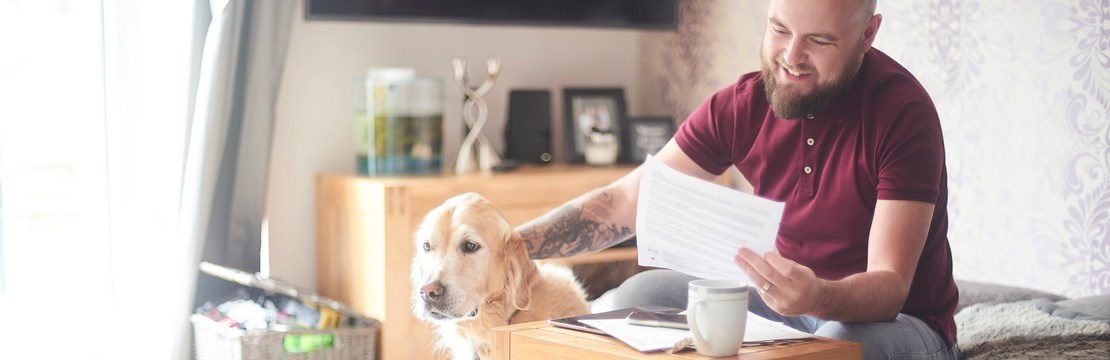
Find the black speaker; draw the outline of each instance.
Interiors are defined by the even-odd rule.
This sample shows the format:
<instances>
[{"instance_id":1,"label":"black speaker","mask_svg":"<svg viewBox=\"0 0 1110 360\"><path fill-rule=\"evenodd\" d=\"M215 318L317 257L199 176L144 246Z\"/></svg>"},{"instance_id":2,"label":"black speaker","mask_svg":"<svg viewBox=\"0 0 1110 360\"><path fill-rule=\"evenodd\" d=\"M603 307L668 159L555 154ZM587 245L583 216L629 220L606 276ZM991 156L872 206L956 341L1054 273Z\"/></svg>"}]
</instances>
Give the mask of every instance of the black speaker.
<instances>
[{"instance_id":1,"label":"black speaker","mask_svg":"<svg viewBox=\"0 0 1110 360\"><path fill-rule=\"evenodd\" d=\"M506 154L505 158L533 164L544 164L551 163L553 158L551 146L552 141L551 126L551 96L549 90L512 90L509 95L508 118L505 128Z\"/></svg>"}]
</instances>

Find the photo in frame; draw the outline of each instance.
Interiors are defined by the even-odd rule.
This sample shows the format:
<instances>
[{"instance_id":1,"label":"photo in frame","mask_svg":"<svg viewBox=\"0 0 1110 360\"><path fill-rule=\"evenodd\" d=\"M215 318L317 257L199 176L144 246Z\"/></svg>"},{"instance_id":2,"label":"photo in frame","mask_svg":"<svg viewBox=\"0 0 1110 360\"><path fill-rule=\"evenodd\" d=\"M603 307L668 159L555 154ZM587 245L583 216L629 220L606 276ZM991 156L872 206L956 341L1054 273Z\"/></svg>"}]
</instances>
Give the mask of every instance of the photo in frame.
<instances>
[{"instance_id":1,"label":"photo in frame","mask_svg":"<svg viewBox=\"0 0 1110 360\"><path fill-rule=\"evenodd\" d=\"M629 117L623 125L624 132L623 137L622 162L638 164L643 163L649 155L655 155L673 136L676 130L676 126L672 118L668 116L644 116L642 117Z\"/></svg>"},{"instance_id":2,"label":"photo in frame","mask_svg":"<svg viewBox=\"0 0 1110 360\"><path fill-rule=\"evenodd\" d=\"M566 161L570 163L587 163L595 165L609 165L616 162L621 150L621 127L626 116L625 101L622 88L565 88L563 91Z\"/></svg>"}]
</instances>

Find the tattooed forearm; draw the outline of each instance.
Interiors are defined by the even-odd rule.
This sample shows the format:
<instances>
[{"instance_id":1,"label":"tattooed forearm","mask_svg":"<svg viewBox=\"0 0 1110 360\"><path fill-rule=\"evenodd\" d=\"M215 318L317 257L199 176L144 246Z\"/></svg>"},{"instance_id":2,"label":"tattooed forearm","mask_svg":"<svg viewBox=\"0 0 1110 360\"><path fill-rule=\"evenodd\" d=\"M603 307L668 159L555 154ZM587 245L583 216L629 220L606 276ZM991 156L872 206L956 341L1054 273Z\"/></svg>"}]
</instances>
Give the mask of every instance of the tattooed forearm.
<instances>
[{"instance_id":1,"label":"tattooed forearm","mask_svg":"<svg viewBox=\"0 0 1110 360\"><path fill-rule=\"evenodd\" d=\"M521 228L521 234L526 241L530 255L534 258L565 257L583 254L607 248L631 237L632 232L628 225L619 225L613 216L616 212L614 208L615 204L612 195L602 190L597 190L560 207Z\"/></svg>"}]
</instances>

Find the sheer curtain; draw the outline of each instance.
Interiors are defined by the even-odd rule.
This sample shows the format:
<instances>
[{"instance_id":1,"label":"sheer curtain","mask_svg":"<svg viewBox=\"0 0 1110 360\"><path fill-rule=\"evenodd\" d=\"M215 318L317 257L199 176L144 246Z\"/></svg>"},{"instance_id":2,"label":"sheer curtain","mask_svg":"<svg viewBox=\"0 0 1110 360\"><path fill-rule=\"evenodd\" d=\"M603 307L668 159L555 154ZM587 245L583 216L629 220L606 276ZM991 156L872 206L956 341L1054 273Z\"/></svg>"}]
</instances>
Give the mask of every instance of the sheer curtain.
<instances>
[{"instance_id":1,"label":"sheer curtain","mask_svg":"<svg viewBox=\"0 0 1110 360\"><path fill-rule=\"evenodd\" d=\"M19 0L0 1L0 190L0 282L0 358L133 359L188 359L191 344L187 317L194 305L197 265L205 248L205 259L256 271L274 104L294 0L265 1Z\"/></svg>"},{"instance_id":2,"label":"sheer curtain","mask_svg":"<svg viewBox=\"0 0 1110 360\"><path fill-rule=\"evenodd\" d=\"M200 10L199 14L211 14L202 50L182 186L180 224L183 243L196 245L193 251L206 261L250 272L259 272L262 228L274 110L293 13L293 1L212 0L209 13ZM188 278L197 282L194 305L226 295L227 283L205 276ZM198 259L193 257L189 266L195 272Z\"/></svg>"}]
</instances>

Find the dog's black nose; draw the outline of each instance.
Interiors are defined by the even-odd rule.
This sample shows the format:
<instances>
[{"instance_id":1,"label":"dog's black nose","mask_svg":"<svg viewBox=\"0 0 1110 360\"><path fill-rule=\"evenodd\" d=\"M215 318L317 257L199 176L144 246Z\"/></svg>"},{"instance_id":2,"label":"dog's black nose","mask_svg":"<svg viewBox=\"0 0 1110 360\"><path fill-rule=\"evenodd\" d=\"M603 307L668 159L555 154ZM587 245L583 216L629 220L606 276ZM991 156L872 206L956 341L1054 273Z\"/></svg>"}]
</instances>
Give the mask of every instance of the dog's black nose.
<instances>
[{"instance_id":1,"label":"dog's black nose","mask_svg":"<svg viewBox=\"0 0 1110 360\"><path fill-rule=\"evenodd\" d=\"M438 301L440 297L445 291L445 289L439 281L435 281L424 285L420 289L421 298L426 302L434 302Z\"/></svg>"}]
</instances>

